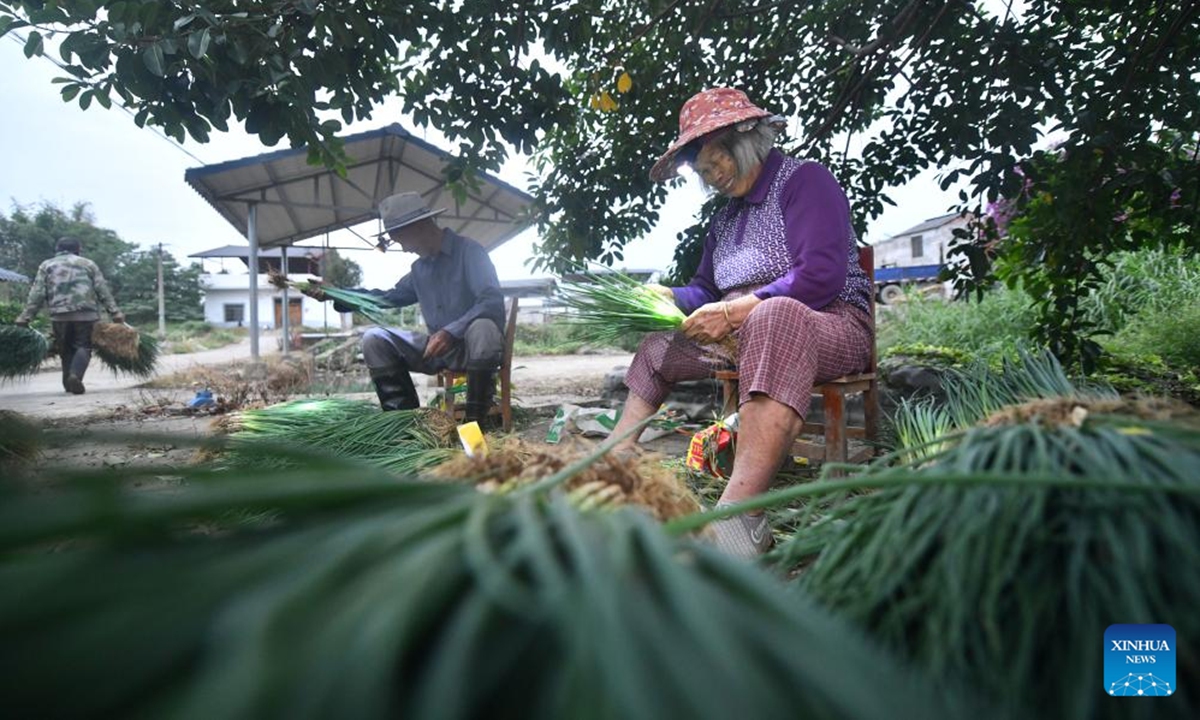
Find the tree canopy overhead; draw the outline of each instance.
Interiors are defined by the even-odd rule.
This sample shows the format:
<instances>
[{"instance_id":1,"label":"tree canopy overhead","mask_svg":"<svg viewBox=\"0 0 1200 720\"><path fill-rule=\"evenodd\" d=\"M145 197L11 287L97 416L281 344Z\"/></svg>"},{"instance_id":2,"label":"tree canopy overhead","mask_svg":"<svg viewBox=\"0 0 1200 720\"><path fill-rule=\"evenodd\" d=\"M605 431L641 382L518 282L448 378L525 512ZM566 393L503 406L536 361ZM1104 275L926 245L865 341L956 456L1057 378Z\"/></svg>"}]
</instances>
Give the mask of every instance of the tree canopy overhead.
<instances>
[{"instance_id":1,"label":"tree canopy overhead","mask_svg":"<svg viewBox=\"0 0 1200 720\"><path fill-rule=\"evenodd\" d=\"M849 191L860 230L890 202L885 190L937 167L946 186L969 179L961 207L986 218L989 205L1006 199L1018 215L1030 200L1041 204L1035 232L1008 241L1015 250L1007 253L993 223L985 220L960 247L976 276L988 278L995 253L1015 264L1014 276L1048 271L1042 319L1072 316L1071 299L1086 288L1105 252L1130 242L1132 228L1165 227L1193 238L1198 195L1195 153L1200 93L1200 17L1195 0L1030 0L1023 2L948 0L681 0L550 2L543 0L331 3L314 0L235 0L188 2L66 0L18 2L0 0L0 32L21 31L28 56L51 51L64 65L63 98L85 107L120 100L143 122L202 141L236 120L271 146L282 138L311 147L313 159L338 162L335 134L393 93L418 125L434 127L459 145L454 175L495 168L514 150L535 156L534 193L545 264L583 259L619 260L623 244L652 228L667 190L650 182L647 170L677 131L677 110L695 91L720 84L742 88L758 103L793 119L785 150L826 162ZM1065 355L1077 351L1070 327L1045 334ZM1034 155L1048 132L1058 140L1053 169Z\"/></svg>"}]
</instances>

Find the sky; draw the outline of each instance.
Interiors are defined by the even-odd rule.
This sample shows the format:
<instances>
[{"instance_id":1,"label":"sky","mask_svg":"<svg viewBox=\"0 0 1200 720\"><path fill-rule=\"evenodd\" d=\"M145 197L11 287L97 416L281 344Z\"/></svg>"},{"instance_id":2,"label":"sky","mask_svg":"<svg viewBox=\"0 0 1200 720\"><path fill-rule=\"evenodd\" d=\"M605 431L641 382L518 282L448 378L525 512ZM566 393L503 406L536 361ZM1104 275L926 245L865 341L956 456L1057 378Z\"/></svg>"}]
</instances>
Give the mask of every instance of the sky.
<instances>
[{"instance_id":1,"label":"sky","mask_svg":"<svg viewBox=\"0 0 1200 720\"><path fill-rule=\"evenodd\" d=\"M94 103L87 111L62 101L52 78L63 73L46 58L26 59L14 32L0 39L0 75L5 101L0 118L0 211L7 215L15 204L28 206L46 202L68 209L78 202L88 202L97 224L146 249L159 243L185 265L189 254L230 244L245 245L245 239L183 181L186 169L238 159L286 147L285 143L269 148L237 127L226 133L213 132L211 142L178 144L149 128L137 128L131 115L116 106L107 111ZM695 214L705 199L697 178L671 192L658 224L650 234L626 246L624 267L667 270L672 262L676 233L695 222ZM955 200L953 192L940 192L934 180L936 171L929 171L908 184L889 193L897 203L868 226L868 241L877 242L948 210ZM406 272L415 256L390 251L385 255L368 251L345 253L364 268L364 287L389 287ZM501 281L534 277L526 265L537 237L531 229L491 252ZM346 132L362 132L396 122L430 142L447 147L435 133L418 129L389 102L376 111L372 120L351 125ZM497 175L520 189L526 189L525 161L513 157ZM348 234L331 236L330 245L359 245L361 241Z\"/></svg>"}]
</instances>

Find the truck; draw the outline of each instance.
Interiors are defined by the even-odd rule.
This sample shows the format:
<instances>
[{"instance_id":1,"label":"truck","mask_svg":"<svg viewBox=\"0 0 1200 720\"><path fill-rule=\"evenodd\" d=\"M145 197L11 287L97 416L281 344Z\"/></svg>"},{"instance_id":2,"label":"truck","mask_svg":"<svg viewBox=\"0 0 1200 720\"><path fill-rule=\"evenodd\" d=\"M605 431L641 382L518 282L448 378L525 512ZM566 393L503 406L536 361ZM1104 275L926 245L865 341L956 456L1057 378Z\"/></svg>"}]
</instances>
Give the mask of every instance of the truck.
<instances>
[{"instance_id":1,"label":"truck","mask_svg":"<svg viewBox=\"0 0 1200 720\"><path fill-rule=\"evenodd\" d=\"M929 264L900 267L886 267L876 268L874 278L878 300L884 304L893 303L903 295L905 286L920 285L928 286L940 284L939 275L945 266L941 264Z\"/></svg>"}]
</instances>

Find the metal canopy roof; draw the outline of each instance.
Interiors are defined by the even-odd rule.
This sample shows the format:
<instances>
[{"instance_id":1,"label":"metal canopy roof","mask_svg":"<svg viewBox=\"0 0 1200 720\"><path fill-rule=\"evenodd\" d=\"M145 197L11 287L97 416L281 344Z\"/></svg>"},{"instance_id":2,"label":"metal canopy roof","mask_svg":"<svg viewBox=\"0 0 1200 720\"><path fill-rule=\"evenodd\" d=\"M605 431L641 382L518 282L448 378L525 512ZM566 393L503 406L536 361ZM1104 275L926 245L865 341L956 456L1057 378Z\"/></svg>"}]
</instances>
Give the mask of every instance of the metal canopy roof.
<instances>
[{"instance_id":1,"label":"metal canopy roof","mask_svg":"<svg viewBox=\"0 0 1200 720\"><path fill-rule=\"evenodd\" d=\"M442 169L452 156L394 124L380 129L343 137L347 160L345 178L327 167L309 165L305 148L283 150L185 171L185 180L245 237L252 203L257 207L256 229L257 243L262 247L282 246L376 219L376 207L381 199L400 192L417 191L431 208L449 208L438 219L439 224L472 239L490 251L518 233L528 224L522 213L533 198L493 176L483 175L478 192L472 190L464 203L458 203L446 188Z\"/></svg>"},{"instance_id":2,"label":"metal canopy roof","mask_svg":"<svg viewBox=\"0 0 1200 720\"><path fill-rule=\"evenodd\" d=\"M188 258L213 259L231 258L249 260L249 246L227 245L217 248L190 254ZM302 252L300 257L320 257L325 253L322 248L308 246L294 249ZM281 258L283 249L278 248L262 249L257 253L260 258Z\"/></svg>"},{"instance_id":3,"label":"metal canopy roof","mask_svg":"<svg viewBox=\"0 0 1200 720\"><path fill-rule=\"evenodd\" d=\"M29 282L29 278L19 273L5 269L0 268L0 281L9 282L20 282L27 283Z\"/></svg>"}]
</instances>

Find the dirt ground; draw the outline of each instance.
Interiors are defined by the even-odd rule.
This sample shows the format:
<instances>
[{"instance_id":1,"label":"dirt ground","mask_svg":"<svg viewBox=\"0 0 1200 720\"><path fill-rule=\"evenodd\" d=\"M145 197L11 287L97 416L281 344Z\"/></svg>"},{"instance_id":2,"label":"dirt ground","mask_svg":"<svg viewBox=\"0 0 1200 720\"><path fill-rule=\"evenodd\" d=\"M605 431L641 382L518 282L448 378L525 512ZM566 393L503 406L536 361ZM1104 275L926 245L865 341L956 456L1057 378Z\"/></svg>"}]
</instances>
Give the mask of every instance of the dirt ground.
<instances>
[{"instance_id":1,"label":"dirt ground","mask_svg":"<svg viewBox=\"0 0 1200 720\"><path fill-rule=\"evenodd\" d=\"M195 379L211 377L212 372L238 371L250 356L247 342L216 351L163 357L159 377L178 378L173 382L154 381L153 388L135 379L114 377L99 366L87 375L88 392L80 397L63 393L59 371L52 367L32 379L0 387L0 409L15 411L51 429L65 431L54 434L63 444L44 449L43 462L84 468L176 465L191 462L198 442L212 434L213 415L189 412L185 405L200 386ZM598 406L607 373L628 366L631 354L515 357L513 373L515 432L527 441L544 442L556 408L565 403ZM682 457L690 435L682 432L647 442L647 449L674 457ZM424 405L436 390L425 376L413 375ZM340 396L374 400L372 392L338 392ZM359 378L356 386L362 390L364 378ZM602 439L587 439L582 442L598 442Z\"/></svg>"}]
</instances>

